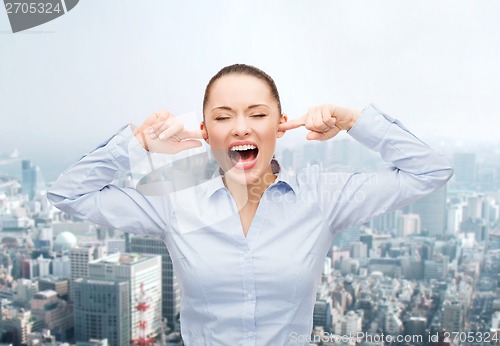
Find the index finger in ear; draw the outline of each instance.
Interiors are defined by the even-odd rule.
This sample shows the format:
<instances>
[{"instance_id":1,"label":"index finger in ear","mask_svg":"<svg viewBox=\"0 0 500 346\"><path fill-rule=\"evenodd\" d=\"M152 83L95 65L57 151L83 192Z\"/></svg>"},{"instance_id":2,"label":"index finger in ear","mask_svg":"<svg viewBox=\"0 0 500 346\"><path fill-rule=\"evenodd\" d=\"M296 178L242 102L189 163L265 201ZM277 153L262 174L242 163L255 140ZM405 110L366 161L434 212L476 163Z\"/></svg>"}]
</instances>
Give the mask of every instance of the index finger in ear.
<instances>
[{"instance_id":1,"label":"index finger in ear","mask_svg":"<svg viewBox=\"0 0 500 346\"><path fill-rule=\"evenodd\" d=\"M278 130L283 131L294 129L303 126L305 126L306 115L301 116L301 117L279 124Z\"/></svg>"},{"instance_id":2,"label":"index finger in ear","mask_svg":"<svg viewBox=\"0 0 500 346\"><path fill-rule=\"evenodd\" d=\"M195 139L204 139L202 130L191 130L185 129L178 134L179 138L182 139L186 139L190 138Z\"/></svg>"}]
</instances>

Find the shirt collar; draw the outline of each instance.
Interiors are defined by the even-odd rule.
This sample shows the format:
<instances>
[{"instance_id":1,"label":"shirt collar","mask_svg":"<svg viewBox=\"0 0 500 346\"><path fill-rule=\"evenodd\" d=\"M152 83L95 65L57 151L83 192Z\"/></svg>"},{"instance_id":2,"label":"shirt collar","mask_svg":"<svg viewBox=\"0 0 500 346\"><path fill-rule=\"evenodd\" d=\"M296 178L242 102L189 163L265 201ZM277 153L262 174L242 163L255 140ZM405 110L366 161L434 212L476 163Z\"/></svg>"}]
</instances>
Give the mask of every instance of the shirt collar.
<instances>
[{"instance_id":1,"label":"shirt collar","mask_svg":"<svg viewBox=\"0 0 500 346\"><path fill-rule=\"evenodd\" d=\"M274 174L277 175L277 180L270 186L283 186L287 189L292 190L297 196L299 187L297 183L297 179L295 175L281 168L277 160L273 158L271 162L271 167ZM209 198L213 195L218 191L225 188L222 178L223 178L224 173L220 167L214 172L211 180L207 181L205 186L207 195Z\"/></svg>"}]
</instances>

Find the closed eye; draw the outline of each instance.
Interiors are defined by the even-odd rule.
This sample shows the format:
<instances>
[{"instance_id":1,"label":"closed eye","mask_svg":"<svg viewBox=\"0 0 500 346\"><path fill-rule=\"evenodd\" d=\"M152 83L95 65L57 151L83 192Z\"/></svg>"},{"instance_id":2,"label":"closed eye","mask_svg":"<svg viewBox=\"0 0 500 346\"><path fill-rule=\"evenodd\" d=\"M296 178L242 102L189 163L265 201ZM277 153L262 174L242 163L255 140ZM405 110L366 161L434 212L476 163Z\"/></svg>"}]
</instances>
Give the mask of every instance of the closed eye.
<instances>
[{"instance_id":1,"label":"closed eye","mask_svg":"<svg viewBox=\"0 0 500 346\"><path fill-rule=\"evenodd\" d=\"M266 114L256 114L252 115L252 117L265 117L268 115Z\"/></svg>"},{"instance_id":2,"label":"closed eye","mask_svg":"<svg viewBox=\"0 0 500 346\"><path fill-rule=\"evenodd\" d=\"M230 118L227 116L217 116L215 119L215 120L220 121L226 120Z\"/></svg>"}]
</instances>

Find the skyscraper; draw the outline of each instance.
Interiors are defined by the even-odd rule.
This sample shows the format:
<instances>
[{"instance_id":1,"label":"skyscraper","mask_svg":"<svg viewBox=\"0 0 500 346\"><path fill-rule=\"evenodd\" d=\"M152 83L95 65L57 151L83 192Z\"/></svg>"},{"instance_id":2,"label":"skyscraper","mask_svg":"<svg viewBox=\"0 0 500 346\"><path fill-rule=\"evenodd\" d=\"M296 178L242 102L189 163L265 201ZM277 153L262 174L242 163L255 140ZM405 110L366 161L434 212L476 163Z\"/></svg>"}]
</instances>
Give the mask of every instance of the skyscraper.
<instances>
[{"instance_id":1,"label":"skyscraper","mask_svg":"<svg viewBox=\"0 0 500 346\"><path fill-rule=\"evenodd\" d=\"M70 249L69 255L71 268L70 297L72 301L74 297L73 284L77 278L86 278L88 274L88 265L90 261L94 260L94 247L79 247Z\"/></svg>"},{"instance_id":2,"label":"skyscraper","mask_svg":"<svg viewBox=\"0 0 500 346\"><path fill-rule=\"evenodd\" d=\"M461 187L466 187L471 185L475 182L476 176L476 154L472 153L454 153L454 170L455 180L457 184Z\"/></svg>"},{"instance_id":3,"label":"skyscraper","mask_svg":"<svg viewBox=\"0 0 500 346\"><path fill-rule=\"evenodd\" d=\"M422 232L427 232L429 236L443 236L446 230L447 213L446 204L446 197L447 189L445 184L444 186L429 194L409 206L410 212L416 214L420 215L421 227Z\"/></svg>"},{"instance_id":4,"label":"skyscraper","mask_svg":"<svg viewBox=\"0 0 500 346\"><path fill-rule=\"evenodd\" d=\"M35 195L36 177L36 171L32 164L30 160L22 160L22 193L28 196L31 201Z\"/></svg>"},{"instance_id":5,"label":"skyscraper","mask_svg":"<svg viewBox=\"0 0 500 346\"><path fill-rule=\"evenodd\" d=\"M442 314L442 323L443 329L449 332L459 332L463 331L464 321L464 310L463 303L458 299L451 298L447 300L443 303Z\"/></svg>"},{"instance_id":6,"label":"skyscraper","mask_svg":"<svg viewBox=\"0 0 500 346\"><path fill-rule=\"evenodd\" d=\"M331 304L331 300L321 299L317 299L314 307L313 318L313 323L314 327L322 326L324 331L329 332L332 330L332 321Z\"/></svg>"},{"instance_id":7,"label":"skyscraper","mask_svg":"<svg viewBox=\"0 0 500 346\"><path fill-rule=\"evenodd\" d=\"M85 278L88 274L88 265L90 261L94 260L94 247L77 247L79 248L74 248L70 250L69 255L71 266L71 277L72 281L78 278Z\"/></svg>"},{"instance_id":8,"label":"skyscraper","mask_svg":"<svg viewBox=\"0 0 500 346\"><path fill-rule=\"evenodd\" d=\"M179 330L179 326L177 322L180 311L180 289L177 281L175 277L171 258L165 245L161 240L152 238L135 236L130 241L130 251L144 254L161 255L162 257L162 316L167 319L167 325L172 331Z\"/></svg>"},{"instance_id":9,"label":"skyscraper","mask_svg":"<svg viewBox=\"0 0 500 346\"><path fill-rule=\"evenodd\" d=\"M22 181L21 186L23 195L28 195L29 200L33 200L37 192L41 190L45 190L45 183L41 174L40 168L32 164L30 160L22 160Z\"/></svg>"},{"instance_id":10,"label":"skyscraper","mask_svg":"<svg viewBox=\"0 0 500 346\"><path fill-rule=\"evenodd\" d=\"M113 281L99 280L84 278L79 278L74 283L74 307L75 337L77 341L88 341L94 338L108 338L109 344L115 346L130 345L131 337L130 323L131 311L130 291L129 282L125 281Z\"/></svg>"},{"instance_id":11,"label":"skyscraper","mask_svg":"<svg viewBox=\"0 0 500 346\"><path fill-rule=\"evenodd\" d=\"M146 325L146 335L153 337L157 335L161 325L161 257L154 255L146 255L126 253L115 254L90 262L88 276L89 280L93 280L113 282L128 282L130 292L129 296L130 314L130 336L131 340L139 337L140 333L139 323ZM135 307L138 303L138 298L141 292L141 287L143 287L145 295L148 300L147 304L149 308L142 315Z\"/></svg>"}]
</instances>

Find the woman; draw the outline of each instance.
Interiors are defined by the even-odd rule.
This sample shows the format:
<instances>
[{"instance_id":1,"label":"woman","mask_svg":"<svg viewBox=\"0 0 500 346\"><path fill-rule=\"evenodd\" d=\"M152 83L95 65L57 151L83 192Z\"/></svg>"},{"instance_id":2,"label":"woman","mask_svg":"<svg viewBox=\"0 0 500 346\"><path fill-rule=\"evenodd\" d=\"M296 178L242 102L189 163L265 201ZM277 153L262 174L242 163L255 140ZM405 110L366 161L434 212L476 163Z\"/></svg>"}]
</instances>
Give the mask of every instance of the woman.
<instances>
[{"instance_id":1,"label":"woman","mask_svg":"<svg viewBox=\"0 0 500 346\"><path fill-rule=\"evenodd\" d=\"M315 294L325 258L334 233L410 203L445 184L452 175L452 169L444 159L415 137L399 123L371 106L362 111L330 105L313 107L302 117L289 121L282 112L278 92L272 78L253 66L238 64L223 68L208 82L203 103L204 119L198 131L188 130L168 112L155 113L136 129L128 127L64 172L50 189L49 200L61 210L92 221L134 233L145 234L162 239L168 248L182 289L181 318L182 335L186 345L299 345L311 334ZM379 153L384 160L392 163L392 167L376 173L322 173L314 166L291 175L281 170L274 158L276 140L288 131L301 126L308 128L308 140L328 140L344 129L356 140ZM117 170L130 170L130 160L147 160L148 152L173 154L202 145L198 138L207 141L220 167L220 174L196 186L164 196L145 196L133 188L119 188L111 184Z\"/></svg>"}]
</instances>

